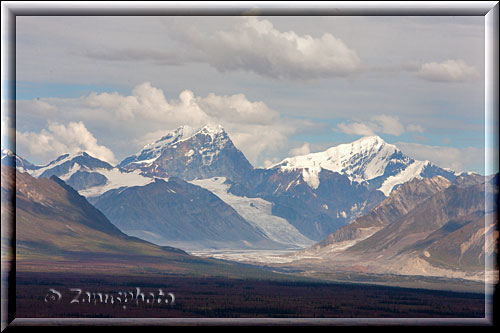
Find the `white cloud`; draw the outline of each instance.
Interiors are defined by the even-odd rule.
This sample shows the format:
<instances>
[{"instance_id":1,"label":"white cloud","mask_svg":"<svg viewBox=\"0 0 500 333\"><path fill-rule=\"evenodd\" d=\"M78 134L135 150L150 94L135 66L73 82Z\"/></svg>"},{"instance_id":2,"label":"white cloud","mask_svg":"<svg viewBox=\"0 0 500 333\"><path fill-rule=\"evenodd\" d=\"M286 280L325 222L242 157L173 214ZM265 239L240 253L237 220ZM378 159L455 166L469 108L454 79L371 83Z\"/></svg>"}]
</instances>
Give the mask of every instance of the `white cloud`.
<instances>
[{"instance_id":1,"label":"white cloud","mask_svg":"<svg viewBox=\"0 0 500 333\"><path fill-rule=\"evenodd\" d=\"M375 132L367 125L363 123L351 123L347 124L345 123L341 123L337 126L343 133L355 135L359 135L368 136L375 135Z\"/></svg>"},{"instance_id":2,"label":"white cloud","mask_svg":"<svg viewBox=\"0 0 500 333\"><path fill-rule=\"evenodd\" d=\"M467 65L462 59L452 60L454 59L438 63L434 62L422 64L419 71L417 72L417 76L427 81L440 82L460 82L478 78L479 73L475 67Z\"/></svg>"},{"instance_id":3,"label":"white cloud","mask_svg":"<svg viewBox=\"0 0 500 333\"><path fill-rule=\"evenodd\" d=\"M356 52L348 47L341 39L337 38L330 33L325 33L318 37L314 37L306 34L300 35L293 31L284 32L277 30L269 20L258 18L254 16L247 16L241 18L232 29L218 30L210 34L199 30L192 26L187 27L180 23L168 24L170 37L174 38L190 47L191 51L184 54L189 60L194 61L206 62L220 71L237 70L251 71L264 76L276 78L307 79L336 76L344 76L360 70L361 61Z\"/></svg>"},{"instance_id":4,"label":"white cloud","mask_svg":"<svg viewBox=\"0 0 500 333\"><path fill-rule=\"evenodd\" d=\"M291 157L296 156L305 155L311 153L310 144L306 142L300 147L294 148L290 150L289 154Z\"/></svg>"},{"instance_id":5,"label":"white cloud","mask_svg":"<svg viewBox=\"0 0 500 333\"><path fill-rule=\"evenodd\" d=\"M7 112L2 112L1 119L1 145L2 149L7 148L13 151L15 150L14 145L15 147L15 125L14 118L7 115ZM4 103L4 101L1 102Z\"/></svg>"},{"instance_id":6,"label":"white cloud","mask_svg":"<svg viewBox=\"0 0 500 333\"><path fill-rule=\"evenodd\" d=\"M266 168L271 167L271 166L276 164L280 162L280 159L276 158L270 158L272 159L268 159L264 161L263 166Z\"/></svg>"},{"instance_id":7,"label":"white cloud","mask_svg":"<svg viewBox=\"0 0 500 333\"><path fill-rule=\"evenodd\" d=\"M398 117L385 115L382 114L371 117L369 121L362 122L340 123L337 128L342 132L347 134L368 136L378 134L376 133L388 134L398 136L402 135L405 131L405 127L400 121ZM423 129L418 125L409 125L409 128L413 130L417 129L418 130Z\"/></svg>"},{"instance_id":8,"label":"white cloud","mask_svg":"<svg viewBox=\"0 0 500 333\"><path fill-rule=\"evenodd\" d=\"M385 115L380 115L372 117L372 120L377 124L380 129L378 132L399 136L404 133L404 127L399 120L398 117L389 116Z\"/></svg>"},{"instance_id":9,"label":"white cloud","mask_svg":"<svg viewBox=\"0 0 500 333\"><path fill-rule=\"evenodd\" d=\"M30 154L46 161L52 160L61 155L68 153L73 154L81 151L85 151L95 157L111 163L117 163L112 151L106 147L98 144L96 138L90 133L82 122L70 122L67 126L53 122L49 122L48 126L48 130L44 129L39 133L29 132L22 132L16 131L16 144L22 148L28 150Z\"/></svg>"},{"instance_id":10,"label":"white cloud","mask_svg":"<svg viewBox=\"0 0 500 333\"><path fill-rule=\"evenodd\" d=\"M472 147L458 148L451 147L433 146L415 143L409 143L399 142L394 144L403 151L402 152L415 159L420 160L428 160L441 167L449 168L455 171L475 171L484 174L485 149Z\"/></svg>"},{"instance_id":11,"label":"white cloud","mask_svg":"<svg viewBox=\"0 0 500 333\"><path fill-rule=\"evenodd\" d=\"M225 118L235 123L240 123L249 122L255 124L268 124L274 122L279 118L279 114L275 111L270 109L265 103L259 101L257 102L251 102L242 94L238 94L230 96L218 96L212 93L210 93L206 98L197 97L196 101L203 110L213 118Z\"/></svg>"},{"instance_id":12,"label":"white cloud","mask_svg":"<svg viewBox=\"0 0 500 333\"><path fill-rule=\"evenodd\" d=\"M205 97L197 96L190 90L183 90L177 98L167 99L162 89L157 88L146 82L135 87L129 96L118 93L91 93L90 95L72 99L63 99L53 98L36 101L23 101L18 103L18 111L21 116L30 119L38 118L61 122L80 118L105 144L123 157L135 153L146 144L156 140L169 131L181 125L188 125L195 128L210 124L220 124L226 129L235 145L240 149L254 165L258 165L278 151L287 147L289 136L295 133L297 127L307 126L307 121L282 119L278 112L270 108L263 101L250 101L244 94L226 95L217 95L210 93ZM303 126L296 126L298 122ZM46 132L40 132L40 136Z\"/></svg>"}]
</instances>

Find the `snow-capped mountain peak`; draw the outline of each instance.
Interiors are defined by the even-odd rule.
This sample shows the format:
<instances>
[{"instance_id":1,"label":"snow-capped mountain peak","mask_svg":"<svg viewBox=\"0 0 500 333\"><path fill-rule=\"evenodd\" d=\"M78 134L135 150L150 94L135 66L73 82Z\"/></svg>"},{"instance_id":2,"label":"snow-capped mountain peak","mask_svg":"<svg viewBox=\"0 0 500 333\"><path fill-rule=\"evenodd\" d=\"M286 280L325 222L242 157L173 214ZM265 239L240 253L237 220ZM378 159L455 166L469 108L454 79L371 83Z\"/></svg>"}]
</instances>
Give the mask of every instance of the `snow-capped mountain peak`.
<instances>
[{"instance_id":1,"label":"snow-capped mountain peak","mask_svg":"<svg viewBox=\"0 0 500 333\"><path fill-rule=\"evenodd\" d=\"M277 164L270 167L271 169L278 168L283 171L302 170L303 179L310 187L317 189L319 185L319 173L323 169L347 175L351 181L360 183L366 181L374 184L387 196L395 186L414 178L432 175L436 172L443 174L450 173L449 177L453 177L453 172L449 172L433 165L428 161L416 161L405 155L394 145L387 143L378 136L366 136L351 143L343 144L330 148L325 151L287 158Z\"/></svg>"},{"instance_id":2,"label":"snow-capped mountain peak","mask_svg":"<svg viewBox=\"0 0 500 333\"><path fill-rule=\"evenodd\" d=\"M223 127L220 125L206 125L200 128L194 128L187 125L183 125L170 132L157 140L144 146L139 153L128 157L119 164L119 168L132 163L145 165L149 165L157 159L165 148L169 147L173 147L182 142L189 140L198 135L205 135L210 136L210 140L217 143L220 149L227 142L229 138Z\"/></svg>"},{"instance_id":3,"label":"snow-capped mountain peak","mask_svg":"<svg viewBox=\"0 0 500 333\"><path fill-rule=\"evenodd\" d=\"M10 149L4 148L3 150L2 148L1 159L2 165L7 165L11 167L16 168L21 172L30 172L33 170L37 169L39 167L22 158L12 151Z\"/></svg>"},{"instance_id":4,"label":"snow-capped mountain peak","mask_svg":"<svg viewBox=\"0 0 500 333\"><path fill-rule=\"evenodd\" d=\"M64 154L58 157L54 160L45 165L37 167L37 169L30 172L31 175L35 177L49 177L53 175L60 177L64 180L73 174L78 171L91 171L95 169L111 169L112 165L91 155L84 151L78 151L80 152Z\"/></svg>"},{"instance_id":5,"label":"snow-capped mountain peak","mask_svg":"<svg viewBox=\"0 0 500 333\"><path fill-rule=\"evenodd\" d=\"M125 186L139 186L147 184L154 180L153 178L142 176L140 170L132 172L124 172L106 162L95 157L84 151L68 154L63 154L47 164L39 166L31 164L10 151L4 150L2 153L2 164L6 164L11 166L15 166L19 171L28 173L32 176L38 178L47 178L56 176L78 191L85 196L97 196L109 190Z\"/></svg>"},{"instance_id":6,"label":"snow-capped mountain peak","mask_svg":"<svg viewBox=\"0 0 500 333\"><path fill-rule=\"evenodd\" d=\"M6 148L4 149L2 149L2 154L1 158L3 159L3 158L8 156L10 157L14 157L15 155L12 151Z\"/></svg>"},{"instance_id":7,"label":"snow-capped mountain peak","mask_svg":"<svg viewBox=\"0 0 500 333\"><path fill-rule=\"evenodd\" d=\"M215 125L206 125L200 128L194 128L190 126L184 125L170 132L165 136L151 144L145 146L143 150L148 148L157 147L162 147L173 144L188 140L195 136L199 134L208 135L210 136L212 140L219 136L227 136L227 135L224 129L221 125L213 126Z\"/></svg>"},{"instance_id":8,"label":"snow-capped mountain peak","mask_svg":"<svg viewBox=\"0 0 500 333\"><path fill-rule=\"evenodd\" d=\"M224 128L220 125L216 126L207 125L201 128L194 128L187 125L183 125L170 132L166 135L154 142L146 145L143 149L144 150L155 148L158 148L177 143L182 141L187 140L196 135L201 133L202 134L217 135L225 132Z\"/></svg>"},{"instance_id":9,"label":"snow-capped mountain peak","mask_svg":"<svg viewBox=\"0 0 500 333\"><path fill-rule=\"evenodd\" d=\"M197 129L187 126L182 126L172 131L153 143L145 146L140 152L124 159L117 167L130 171L138 169L143 170L144 174L151 174L151 168L156 168L166 174L183 178L190 180L198 178L222 176L232 179L241 177L253 168L240 151L234 145L229 136L221 125L207 125Z\"/></svg>"},{"instance_id":10,"label":"snow-capped mountain peak","mask_svg":"<svg viewBox=\"0 0 500 333\"><path fill-rule=\"evenodd\" d=\"M225 131L222 125L219 124L217 125L208 124L197 131L201 133L206 133L217 134L224 133Z\"/></svg>"},{"instance_id":11,"label":"snow-capped mountain peak","mask_svg":"<svg viewBox=\"0 0 500 333\"><path fill-rule=\"evenodd\" d=\"M351 143L345 145L350 145L353 147L360 147L358 148L367 147L377 147L382 145L387 144L382 138L376 135L372 136L366 136L359 139Z\"/></svg>"},{"instance_id":12,"label":"snow-capped mountain peak","mask_svg":"<svg viewBox=\"0 0 500 333\"><path fill-rule=\"evenodd\" d=\"M395 154L400 153L396 146L387 143L378 136L368 136L347 144L343 144L327 149L326 151L288 158L270 168L280 167L283 170L307 169L308 179L310 184L316 187L317 183L316 178L321 169L324 169L348 175L351 180L359 182L375 178L384 174L385 169ZM403 158L405 162L409 162L409 158Z\"/></svg>"},{"instance_id":13,"label":"snow-capped mountain peak","mask_svg":"<svg viewBox=\"0 0 500 333\"><path fill-rule=\"evenodd\" d=\"M68 153L59 156L54 160L45 165L41 166L41 168L49 168L54 167L58 165L60 165L68 161L70 161L78 157L82 157L91 156L86 153L82 151L79 152L70 154Z\"/></svg>"},{"instance_id":14,"label":"snow-capped mountain peak","mask_svg":"<svg viewBox=\"0 0 500 333\"><path fill-rule=\"evenodd\" d=\"M161 148L167 145L175 143L179 141L184 140L192 136L195 131L192 127L185 125L186 126L181 126L174 130L157 140L152 143L145 145L142 151L152 150Z\"/></svg>"}]
</instances>

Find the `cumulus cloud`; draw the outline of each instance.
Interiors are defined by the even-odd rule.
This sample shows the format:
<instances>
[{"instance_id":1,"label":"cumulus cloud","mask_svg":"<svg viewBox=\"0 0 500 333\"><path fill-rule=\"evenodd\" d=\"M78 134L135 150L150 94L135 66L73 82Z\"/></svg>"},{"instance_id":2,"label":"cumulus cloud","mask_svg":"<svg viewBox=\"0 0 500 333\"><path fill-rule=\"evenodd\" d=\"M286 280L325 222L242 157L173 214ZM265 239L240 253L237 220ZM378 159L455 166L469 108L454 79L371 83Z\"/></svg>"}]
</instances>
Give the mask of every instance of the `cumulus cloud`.
<instances>
[{"instance_id":1,"label":"cumulus cloud","mask_svg":"<svg viewBox=\"0 0 500 333\"><path fill-rule=\"evenodd\" d=\"M199 30L192 26L188 27L178 22L174 24L169 23L169 36L189 47L191 51L184 54L192 61L206 62L220 71L247 70L265 76L275 78L308 79L336 76L344 76L358 71L361 65L361 61L356 52L348 47L342 40L329 33L325 33L319 37L315 37L308 35L299 35L293 31L282 32L275 28L271 21L252 16L241 17L237 24L230 29L216 31L210 34Z\"/></svg>"},{"instance_id":2,"label":"cumulus cloud","mask_svg":"<svg viewBox=\"0 0 500 333\"><path fill-rule=\"evenodd\" d=\"M466 64L463 60L459 59L455 60L453 59L438 63L434 62L422 64L416 75L422 79L434 82L460 82L478 78L479 73L475 67Z\"/></svg>"},{"instance_id":3,"label":"cumulus cloud","mask_svg":"<svg viewBox=\"0 0 500 333\"><path fill-rule=\"evenodd\" d=\"M397 116L377 115L370 118L370 120L363 122L340 123L337 127L340 131L347 134L368 136L377 134L378 133L394 135L399 136L405 133L405 128ZM423 128L419 125L412 124L407 127L407 131L423 131Z\"/></svg>"},{"instance_id":4,"label":"cumulus cloud","mask_svg":"<svg viewBox=\"0 0 500 333\"><path fill-rule=\"evenodd\" d=\"M363 123L341 123L338 125L338 129L344 133L348 134L368 136L375 135L375 132L367 125Z\"/></svg>"},{"instance_id":5,"label":"cumulus cloud","mask_svg":"<svg viewBox=\"0 0 500 333\"><path fill-rule=\"evenodd\" d=\"M260 101L255 102L251 102L242 94L238 94L230 96L218 96L212 93L210 93L207 97L203 98L198 97L196 100L200 107L212 117L219 118L225 118L229 113L232 117L228 120L239 123L242 122L250 122L256 124L268 124L274 122L279 118L279 114L271 109L264 103Z\"/></svg>"},{"instance_id":6,"label":"cumulus cloud","mask_svg":"<svg viewBox=\"0 0 500 333\"><path fill-rule=\"evenodd\" d=\"M272 159L268 159L264 161L263 166L266 168L268 168L280 162L281 161L277 158L270 158Z\"/></svg>"},{"instance_id":7,"label":"cumulus cloud","mask_svg":"<svg viewBox=\"0 0 500 333\"><path fill-rule=\"evenodd\" d=\"M177 98L167 98L162 90L153 86L148 81L135 87L129 95L117 93L91 93L90 95L72 99L42 99L38 101L26 101L18 103L18 111L21 117L48 119L60 122L66 120L81 119L105 144L123 157L135 153L146 144L156 140L171 130L183 125L188 125L195 128L210 124L220 124L226 129L235 145L242 151L253 164L258 165L281 149L286 149L289 137L296 132L296 128L308 127L307 121L283 119L278 112L270 108L263 101L250 101L244 94L226 95L218 95L211 93L204 97L200 96L189 90L181 91Z\"/></svg>"},{"instance_id":8,"label":"cumulus cloud","mask_svg":"<svg viewBox=\"0 0 500 333\"><path fill-rule=\"evenodd\" d=\"M14 145L15 147L15 122L13 117L9 116L7 112L2 112L1 117L1 143L2 149L7 148L13 151L15 150ZM3 108L7 108L6 102L2 101Z\"/></svg>"},{"instance_id":9,"label":"cumulus cloud","mask_svg":"<svg viewBox=\"0 0 500 333\"><path fill-rule=\"evenodd\" d=\"M72 154L84 151L95 157L111 163L117 163L112 151L106 147L97 143L97 139L88 131L83 122L79 122L71 122L67 125L60 124L55 122L49 122L48 128L38 133L32 132L22 132L16 131L16 144L23 149L27 150L31 155L46 161L52 160L61 155L68 153Z\"/></svg>"},{"instance_id":10,"label":"cumulus cloud","mask_svg":"<svg viewBox=\"0 0 500 333\"><path fill-rule=\"evenodd\" d=\"M309 154L311 152L311 148L309 143L305 142L301 147L294 148L290 150L289 155L293 157L293 156L297 156Z\"/></svg>"},{"instance_id":11,"label":"cumulus cloud","mask_svg":"<svg viewBox=\"0 0 500 333\"><path fill-rule=\"evenodd\" d=\"M473 171L484 174L485 149L483 148L469 147L461 148L437 146L426 145L417 143L409 143L399 142L394 144L403 151L402 152L415 159L420 160L427 160L441 167L448 168L458 172L467 171Z\"/></svg>"},{"instance_id":12,"label":"cumulus cloud","mask_svg":"<svg viewBox=\"0 0 500 333\"><path fill-rule=\"evenodd\" d=\"M380 115L372 117L372 119L380 129L379 132L399 136L404 133L404 127L399 120L398 117L389 116L385 115Z\"/></svg>"}]
</instances>

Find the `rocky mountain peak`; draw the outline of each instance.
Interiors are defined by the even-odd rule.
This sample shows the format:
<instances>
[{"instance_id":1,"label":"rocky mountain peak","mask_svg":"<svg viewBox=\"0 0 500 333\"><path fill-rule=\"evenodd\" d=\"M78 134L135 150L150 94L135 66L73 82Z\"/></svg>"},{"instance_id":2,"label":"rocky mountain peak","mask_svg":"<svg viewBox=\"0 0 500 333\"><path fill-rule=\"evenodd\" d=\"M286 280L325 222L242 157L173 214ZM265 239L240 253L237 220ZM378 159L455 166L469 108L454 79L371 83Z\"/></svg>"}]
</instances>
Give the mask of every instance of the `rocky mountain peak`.
<instances>
[{"instance_id":1,"label":"rocky mountain peak","mask_svg":"<svg viewBox=\"0 0 500 333\"><path fill-rule=\"evenodd\" d=\"M366 136L359 139L351 143L350 145L354 147L375 147L387 144L382 138L376 135L372 135L374 136Z\"/></svg>"},{"instance_id":2,"label":"rocky mountain peak","mask_svg":"<svg viewBox=\"0 0 500 333\"><path fill-rule=\"evenodd\" d=\"M140 152L125 159L118 166L129 171L140 169L147 175L147 168L155 167L162 170L169 175L175 176L187 180L191 180L199 178L207 178L217 176L226 177L230 179L239 179L253 169L253 168L243 154L235 147L227 133L221 125L209 125L196 129L186 125L177 128L153 143L145 146Z\"/></svg>"},{"instance_id":3,"label":"rocky mountain peak","mask_svg":"<svg viewBox=\"0 0 500 333\"><path fill-rule=\"evenodd\" d=\"M15 153L13 152L9 149L5 148L6 149L2 149L1 156L1 161L2 165L6 165L11 167L16 168L20 171L23 172L34 170L38 168L38 166L36 166L24 159L19 156Z\"/></svg>"},{"instance_id":4,"label":"rocky mountain peak","mask_svg":"<svg viewBox=\"0 0 500 333\"><path fill-rule=\"evenodd\" d=\"M169 132L158 140L144 146L139 153L126 158L117 166L131 168L130 164L144 164L149 167L161 154L163 150L169 147L176 148L177 145L183 142L193 140L201 135L206 139L202 140L204 145L217 144L218 148L222 148L229 141L229 137L224 129L221 125L206 125L201 128L194 128L187 125L183 125Z\"/></svg>"}]
</instances>

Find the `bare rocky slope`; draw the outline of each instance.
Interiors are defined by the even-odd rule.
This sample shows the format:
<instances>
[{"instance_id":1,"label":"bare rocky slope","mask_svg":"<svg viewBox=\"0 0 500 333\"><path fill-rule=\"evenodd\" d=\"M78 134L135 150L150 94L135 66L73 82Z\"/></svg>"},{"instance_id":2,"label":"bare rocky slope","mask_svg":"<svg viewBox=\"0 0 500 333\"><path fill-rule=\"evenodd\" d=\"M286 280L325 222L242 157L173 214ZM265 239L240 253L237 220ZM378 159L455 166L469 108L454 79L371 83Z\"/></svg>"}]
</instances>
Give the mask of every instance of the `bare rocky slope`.
<instances>
[{"instance_id":1,"label":"bare rocky slope","mask_svg":"<svg viewBox=\"0 0 500 333\"><path fill-rule=\"evenodd\" d=\"M490 267L485 264L493 262L497 252L498 233L497 226L497 215L498 183L493 179L470 185L470 181L454 185L438 176L431 179L414 180L401 186L367 215L356 220L350 225L340 229L320 243L315 245L304 251L290 256L287 265L321 271L349 270L383 274L392 274L438 276L478 280L491 279L488 274L495 271L495 267ZM490 201L488 205L484 205L486 200Z\"/></svg>"}]
</instances>

